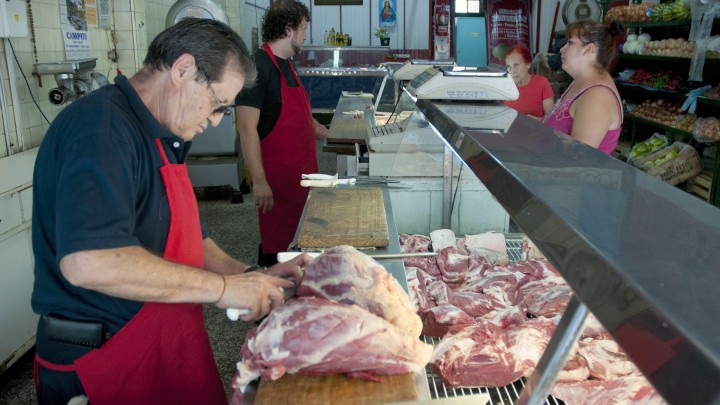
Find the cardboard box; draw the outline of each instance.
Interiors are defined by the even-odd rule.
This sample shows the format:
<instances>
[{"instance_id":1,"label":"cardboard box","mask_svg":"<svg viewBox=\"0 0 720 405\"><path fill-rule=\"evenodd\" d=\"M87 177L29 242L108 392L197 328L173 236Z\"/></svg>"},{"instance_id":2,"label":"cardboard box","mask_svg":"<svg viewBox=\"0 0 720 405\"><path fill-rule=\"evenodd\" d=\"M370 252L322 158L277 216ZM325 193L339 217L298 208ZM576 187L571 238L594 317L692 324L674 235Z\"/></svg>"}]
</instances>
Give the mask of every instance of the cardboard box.
<instances>
[{"instance_id":1,"label":"cardboard box","mask_svg":"<svg viewBox=\"0 0 720 405\"><path fill-rule=\"evenodd\" d=\"M633 165L644 171L652 176L656 177L672 185L676 185L697 175L702 172L702 166L697 151L690 145L680 142L676 142L669 146L633 162ZM652 164L658 159L665 157L668 153L676 150L677 156L658 165Z\"/></svg>"}]
</instances>

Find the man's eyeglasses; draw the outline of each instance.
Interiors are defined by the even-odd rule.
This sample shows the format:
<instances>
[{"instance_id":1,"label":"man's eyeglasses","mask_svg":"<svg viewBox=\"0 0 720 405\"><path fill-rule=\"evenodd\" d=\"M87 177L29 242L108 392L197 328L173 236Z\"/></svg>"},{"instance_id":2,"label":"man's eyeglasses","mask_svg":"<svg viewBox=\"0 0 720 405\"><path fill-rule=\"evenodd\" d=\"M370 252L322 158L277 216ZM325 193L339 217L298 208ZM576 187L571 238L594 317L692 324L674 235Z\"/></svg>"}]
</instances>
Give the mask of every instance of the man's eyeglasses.
<instances>
[{"instance_id":1,"label":"man's eyeglasses","mask_svg":"<svg viewBox=\"0 0 720 405\"><path fill-rule=\"evenodd\" d=\"M232 114L233 105L228 105L224 104L220 98L219 98L210 84L210 79L208 75L203 68L197 65L198 70L201 72L208 82L208 86L207 86L210 90L212 95L216 101L219 106L212 110L212 114L222 114L228 116Z\"/></svg>"}]
</instances>

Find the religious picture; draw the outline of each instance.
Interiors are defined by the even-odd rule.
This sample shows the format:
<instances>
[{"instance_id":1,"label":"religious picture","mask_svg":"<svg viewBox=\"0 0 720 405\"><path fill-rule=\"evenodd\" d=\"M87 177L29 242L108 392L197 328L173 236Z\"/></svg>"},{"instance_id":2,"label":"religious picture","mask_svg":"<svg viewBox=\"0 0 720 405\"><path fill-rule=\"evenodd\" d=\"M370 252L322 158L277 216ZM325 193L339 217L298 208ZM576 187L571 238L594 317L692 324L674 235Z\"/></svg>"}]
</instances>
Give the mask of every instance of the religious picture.
<instances>
[{"instance_id":1,"label":"religious picture","mask_svg":"<svg viewBox=\"0 0 720 405\"><path fill-rule=\"evenodd\" d=\"M395 26L396 22L396 15L395 10L396 0L380 0L378 3L380 6L379 27L390 27Z\"/></svg>"}]
</instances>

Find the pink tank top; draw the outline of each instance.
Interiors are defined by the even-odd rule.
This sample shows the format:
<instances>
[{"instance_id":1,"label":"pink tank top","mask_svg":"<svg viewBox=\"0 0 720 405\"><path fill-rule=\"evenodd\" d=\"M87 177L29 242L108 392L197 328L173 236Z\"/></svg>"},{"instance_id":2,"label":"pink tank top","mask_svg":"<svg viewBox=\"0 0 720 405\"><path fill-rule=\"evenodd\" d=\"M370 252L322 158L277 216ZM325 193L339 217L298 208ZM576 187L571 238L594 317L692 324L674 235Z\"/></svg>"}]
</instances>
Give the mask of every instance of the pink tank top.
<instances>
[{"instance_id":1,"label":"pink tank top","mask_svg":"<svg viewBox=\"0 0 720 405\"><path fill-rule=\"evenodd\" d=\"M622 115L621 104L616 95L609 86L601 84L586 87L572 97L564 100L565 95L573 86L572 84L563 94L560 101L544 116L542 122L551 127L569 136L572 133L573 119L570 115L570 107L574 101L590 88L599 86L604 87L611 91L615 97L616 102L620 118ZM619 126L617 129L608 131L598 147L599 150L611 156L618 142L619 137L623 127Z\"/></svg>"}]
</instances>

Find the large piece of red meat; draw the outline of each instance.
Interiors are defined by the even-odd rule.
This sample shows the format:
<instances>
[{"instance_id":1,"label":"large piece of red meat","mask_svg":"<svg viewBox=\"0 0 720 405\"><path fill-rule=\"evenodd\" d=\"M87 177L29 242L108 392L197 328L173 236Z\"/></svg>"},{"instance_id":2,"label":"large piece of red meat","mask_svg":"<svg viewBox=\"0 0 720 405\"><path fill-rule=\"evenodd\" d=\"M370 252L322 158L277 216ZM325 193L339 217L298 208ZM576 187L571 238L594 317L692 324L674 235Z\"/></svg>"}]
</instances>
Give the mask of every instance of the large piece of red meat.
<instances>
[{"instance_id":1,"label":"large piece of red meat","mask_svg":"<svg viewBox=\"0 0 720 405\"><path fill-rule=\"evenodd\" d=\"M306 296L326 298L343 304L355 304L384 319L414 336L419 337L423 327L420 319L416 314L408 296L395 278L386 271L383 266L365 254L350 246L339 246L328 249L305 267L305 276L296 291L296 296L301 297Z\"/></svg>"},{"instance_id":2,"label":"large piece of red meat","mask_svg":"<svg viewBox=\"0 0 720 405\"><path fill-rule=\"evenodd\" d=\"M429 364L430 368L447 384L454 387L500 387L512 383L523 375L523 367L510 349L506 332L498 326L486 321L479 320L475 324L468 326L456 333L446 335L436 346Z\"/></svg>"},{"instance_id":3,"label":"large piece of red meat","mask_svg":"<svg viewBox=\"0 0 720 405\"><path fill-rule=\"evenodd\" d=\"M372 379L371 374L390 375L421 372L432 354L432 346L426 344L407 332L355 305L340 304L323 298L304 297L290 300L270 313L263 321L259 327L248 332L242 351L242 361L237 364L238 372L233 381L234 388L241 390L249 383L259 377L271 380L277 379L286 373L309 375L321 375L347 373L352 377Z\"/></svg>"}]
</instances>

